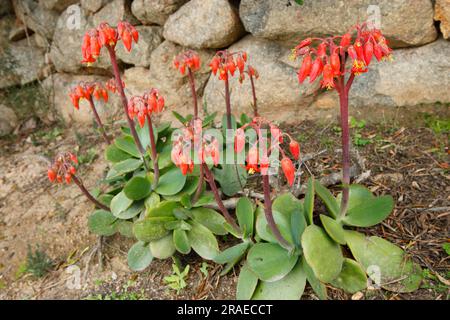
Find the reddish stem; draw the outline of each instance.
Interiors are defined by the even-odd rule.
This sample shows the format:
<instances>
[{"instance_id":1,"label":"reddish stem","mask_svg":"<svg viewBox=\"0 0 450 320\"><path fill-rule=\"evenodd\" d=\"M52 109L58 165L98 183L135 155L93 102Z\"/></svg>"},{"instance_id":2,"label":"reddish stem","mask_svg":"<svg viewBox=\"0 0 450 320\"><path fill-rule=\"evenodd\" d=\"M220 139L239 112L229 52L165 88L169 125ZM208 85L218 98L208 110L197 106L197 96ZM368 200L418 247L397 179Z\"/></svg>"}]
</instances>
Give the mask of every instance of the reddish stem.
<instances>
[{"instance_id":1,"label":"reddish stem","mask_svg":"<svg viewBox=\"0 0 450 320\"><path fill-rule=\"evenodd\" d=\"M129 117L128 112L128 101L123 88L122 82L115 52L114 48L108 45L105 46L108 50L116 82L120 96L122 101L124 112L126 116L130 130L135 142L138 149L141 154L142 159L145 165L145 151L140 141L136 131L134 121Z\"/></svg>"},{"instance_id":2,"label":"reddish stem","mask_svg":"<svg viewBox=\"0 0 450 320\"><path fill-rule=\"evenodd\" d=\"M250 79L252 90L253 101L253 105L254 117L258 117L259 116L258 112L257 103L256 91L253 77L254 76L250 75Z\"/></svg>"},{"instance_id":3,"label":"reddish stem","mask_svg":"<svg viewBox=\"0 0 450 320\"><path fill-rule=\"evenodd\" d=\"M228 130L232 129L231 110L230 93L229 86L229 82L227 76L225 79L225 98L226 106L227 124L227 128Z\"/></svg>"},{"instance_id":4,"label":"reddish stem","mask_svg":"<svg viewBox=\"0 0 450 320\"><path fill-rule=\"evenodd\" d=\"M191 90L192 94L194 109L194 120L197 119L198 119L198 105L197 96L196 92L195 81L193 73L189 67L188 69L188 73Z\"/></svg>"},{"instance_id":5,"label":"reddish stem","mask_svg":"<svg viewBox=\"0 0 450 320\"><path fill-rule=\"evenodd\" d=\"M242 233L239 227L226 208L221 198L217 187L215 183L214 178L211 172L206 164L202 164L204 171L205 176L209 184L214 195L216 201L223 215L226 220L235 230L238 234Z\"/></svg>"},{"instance_id":6,"label":"reddish stem","mask_svg":"<svg viewBox=\"0 0 450 320\"><path fill-rule=\"evenodd\" d=\"M104 210L109 211L110 211L110 208L101 203L86 189L81 181L76 175L72 175L72 178L74 182L88 199L92 202L98 207Z\"/></svg>"},{"instance_id":7,"label":"reddish stem","mask_svg":"<svg viewBox=\"0 0 450 320\"><path fill-rule=\"evenodd\" d=\"M152 122L151 116L147 114L147 118L149 129L150 142L151 152L151 156L153 164L154 176L153 186L156 187L158 183L159 179L159 173L158 156L156 148L156 144L154 136L154 132Z\"/></svg>"},{"instance_id":8,"label":"reddish stem","mask_svg":"<svg viewBox=\"0 0 450 320\"><path fill-rule=\"evenodd\" d=\"M200 169L199 180L197 188L194 196L192 201L194 205L198 200L199 199L202 192L203 186L203 182L204 174L203 165L200 165Z\"/></svg>"},{"instance_id":9,"label":"reddish stem","mask_svg":"<svg viewBox=\"0 0 450 320\"><path fill-rule=\"evenodd\" d=\"M111 144L111 140L110 139L106 133L106 131L104 127L97 111L93 100L91 96L88 100L91 108L94 114L94 116L99 127L102 133L104 139L108 145Z\"/></svg>"}]
</instances>

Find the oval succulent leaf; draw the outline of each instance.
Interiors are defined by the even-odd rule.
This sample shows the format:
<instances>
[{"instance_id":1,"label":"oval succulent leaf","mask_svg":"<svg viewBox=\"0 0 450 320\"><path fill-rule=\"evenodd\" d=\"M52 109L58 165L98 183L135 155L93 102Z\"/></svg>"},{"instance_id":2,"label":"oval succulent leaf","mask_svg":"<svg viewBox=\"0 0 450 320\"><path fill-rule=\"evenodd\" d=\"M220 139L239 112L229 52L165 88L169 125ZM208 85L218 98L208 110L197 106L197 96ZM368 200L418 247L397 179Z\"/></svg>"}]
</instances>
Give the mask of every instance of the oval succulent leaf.
<instances>
[{"instance_id":1,"label":"oval succulent leaf","mask_svg":"<svg viewBox=\"0 0 450 320\"><path fill-rule=\"evenodd\" d=\"M124 188L124 192L126 196L130 199L135 200L140 200L146 198L151 192L151 184L149 180L145 177L135 176L128 181Z\"/></svg>"},{"instance_id":2,"label":"oval succulent leaf","mask_svg":"<svg viewBox=\"0 0 450 320\"><path fill-rule=\"evenodd\" d=\"M314 225L310 225L305 230L302 237L302 245L305 258L308 264L313 270L315 275L320 281L328 283L337 277L341 271L342 268L343 258L340 246L331 239L322 228Z\"/></svg>"},{"instance_id":3,"label":"oval succulent leaf","mask_svg":"<svg viewBox=\"0 0 450 320\"><path fill-rule=\"evenodd\" d=\"M260 281L255 291L252 300L299 300L303 294L306 284L306 274L302 267L301 261L299 260L292 270L284 277L279 280L274 282L270 282Z\"/></svg>"},{"instance_id":4,"label":"oval succulent leaf","mask_svg":"<svg viewBox=\"0 0 450 320\"><path fill-rule=\"evenodd\" d=\"M186 176L184 176L178 168L173 168L161 176L157 187L156 192L164 196L166 195L170 196L176 194L182 190L186 182Z\"/></svg>"},{"instance_id":5,"label":"oval succulent leaf","mask_svg":"<svg viewBox=\"0 0 450 320\"><path fill-rule=\"evenodd\" d=\"M132 246L129 250L127 259L129 267L134 271L141 271L148 267L152 261L153 257L150 250L149 245L143 242L139 241Z\"/></svg>"},{"instance_id":6,"label":"oval succulent leaf","mask_svg":"<svg viewBox=\"0 0 450 320\"><path fill-rule=\"evenodd\" d=\"M405 253L402 249L386 240L375 236L369 237L355 231L345 231L347 243L354 257L362 266L371 279L377 284L387 290L397 292L412 292L419 288L422 278L422 271L419 265L413 262Z\"/></svg>"},{"instance_id":7,"label":"oval succulent leaf","mask_svg":"<svg viewBox=\"0 0 450 320\"><path fill-rule=\"evenodd\" d=\"M344 223L351 226L362 227L368 227L373 226L383 221L392 211L394 207L394 201L391 195L386 195L366 200L365 202L358 205L349 210L343 220Z\"/></svg>"},{"instance_id":8,"label":"oval succulent leaf","mask_svg":"<svg viewBox=\"0 0 450 320\"><path fill-rule=\"evenodd\" d=\"M125 137L116 138L115 141L115 146L119 149L131 155L136 158L140 158L140 153L136 146L134 141L132 137L130 136L123 136Z\"/></svg>"},{"instance_id":9,"label":"oval succulent leaf","mask_svg":"<svg viewBox=\"0 0 450 320\"><path fill-rule=\"evenodd\" d=\"M107 147L105 151L105 158L109 161L115 163L123 161L130 158L132 156L131 155L121 150L114 145L112 144Z\"/></svg>"},{"instance_id":10,"label":"oval succulent leaf","mask_svg":"<svg viewBox=\"0 0 450 320\"><path fill-rule=\"evenodd\" d=\"M331 193L328 189L321 185L320 181L315 181L314 186L315 192L324 203L329 211L332 217L337 218L339 215L340 210L340 206L336 199Z\"/></svg>"},{"instance_id":11,"label":"oval succulent leaf","mask_svg":"<svg viewBox=\"0 0 450 320\"><path fill-rule=\"evenodd\" d=\"M186 231L181 229L177 229L173 231L173 240L176 250L183 254L187 254L191 251L191 247Z\"/></svg>"},{"instance_id":12,"label":"oval succulent leaf","mask_svg":"<svg viewBox=\"0 0 450 320\"><path fill-rule=\"evenodd\" d=\"M189 211L195 221L199 222L206 227L215 234L220 235L224 235L228 233L223 225L227 222L226 221L223 216L219 214L219 213L212 209L206 208L196 208Z\"/></svg>"},{"instance_id":13,"label":"oval succulent leaf","mask_svg":"<svg viewBox=\"0 0 450 320\"><path fill-rule=\"evenodd\" d=\"M321 214L320 219L327 233L333 240L342 245L345 245L346 243L344 230L340 223L333 219L333 218Z\"/></svg>"},{"instance_id":14,"label":"oval succulent leaf","mask_svg":"<svg viewBox=\"0 0 450 320\"><path fill-rule=\"evenodd\" d=\"M219 252L218 244L216 239L212 232L207 228L201 224L193 221L191 225L192 226L191 230L187 232L188 238L192 248L198 255L205 259L210 260L215 258Z\"/></svg>"},{"instance_id":15,"label":"oval succulent leaf","mask_svg":"<svg viewBox=\"0 0 450 320\"><path fill-rule=\"evenodd\" d=\"M123 191L119 192L116 196L115 195L111 202L111 211L114 216L118 217L118 215L126 210L132 205L133 201L127 197Z\"/></svg>"},{"instance_id":16,"label":"oval succulent leaf","mask_svg":"<svg viewBox=\"0 0 450 320\"><path fill-rule=\"evenodd\" d=\"M164 224L172 219L165 217L156 217L154 218L147 218L143 220L137 221L134 224L133 228L133 232L137 239L144 242L149 242L154 241L160 239L170 232L165 228Z\"/></svg>"},{"instance_id":17,"label":"oval succulent leaf","mask_svg":"<svg viewBox=\"0 0 450 320\"><path fill-rule=\"evenodd\" d=\"M273 234L267 223L263 207L258 206L256 210L256 214L257 218L256 221L256 232L259 237L264 240L270 242L274 243L278 243L277 239ZM290 221L288 221L286 216L276 211L272 211L275 222L279 229L282 235L288 242L293 243L292 234L291 232Z\"/></svg>"},{"instance_id":18,"label":"oval succulent leaf","mask_svg":"<svg viewBox=\"0 0 450 320\"><path fill-rule=\"evenodd\" d=\"M314 195L315 191L314 186L315 182L314 177L310 177L308 180L307 185L307 190L305 195L304 204L304 209L305 217L309 225L313 223L313 219L314 199Z\"/></svg>"},{"instance_id":19,"label":"oval succulent leaf","mask_svg":"<svg viewBox=\"0 0 450 320\"><path fill-rule=\"evenodd\" d=\"M344 261L341 273L339 274L337 278L330 282L331 285L337 288L343 289L345 291L352 294L364 289L367 287L367 278L366 274L364 270L359 263L351 259L346 258Z\"/></svg>"},{"instance_id":20,"label":"oval succulent leaf","mask_svg":"<svg viewBox=\"0 0 450 320\"><path fill-rule=\"evenodd\" d=\"M109 236L113 235L116 231L115 221L118 220L110 212L103 210L97 210L90 215L88 219L88 227L90 231L96 234L104 236Z\"/></svg>"},{"instance_id":21,"label":"oval succulent leaf","mask_svg":"<svg viewBox=\"0 0 450 320\"><path fill-rule=\"evenodd\" d=\"M290 272L298 260L298 256L290 255L287 251L277 244L271 243L259 243L254 245L253 245L248 254L247 258L247 262L252 271L257 275L259 279L269 282L280 280Z\"/></svg>"},{"instance_id":22,"label":"oval succulent leaf","mask_svg":"<svg viewBox=\"0 0 450 320\"><path fill-rule=\"evenodd\" d=\"M229 263L233 261L237 260L243 256L247 250L250 244L251 243L245 242L244 242L229 248L223 251L214 258L214 262L221 264Z\"/></svg>"},{"instance_id":23,"label":"oval succulent leaf","mask_svg":"<svg viewBox=\"0 0 450 320\"><path fill-rule=\"evenodd\" d=\"M317 295L320 300L327 300L327 289L325 285L319 280L318 280L313 271L306 261L305 257L303 255L302 257L302 266L306 274L307 280L313 290Z\"/></svg>"},{"instance_id":24,"label":"oval succulent leaf","mask_svg":"<svg viewBox=\"0 0 450 320\"><path fill-rule=\"evenodd\" d=\"M250 300L252 297L256 287L258 283L258 278L254 272L249 268L247 264L244 264L240 271L239 278L238 278L236 298L238 300Z\"/></svg>"},{"instance_id":25,"label":"oval succulent leaf","mask_svg":"<svg viewBox=\"0 0 450 320\"><path fill-rule=\"evenodd\" d=\"M163 237L163 238L150 242L150 249L153 256L154 257L160 259L166 259L172 256L175 252L175 247L173 242L173 238L172 233L168 235Z\"/></svg>"},{"instance_id":26,"label":"oval succulent leaf","mask_svg":"<svg viewBox=\"0 0 450 320\"><path fill-rule=\"evenodd\" d=\"M239 225L243 231L244 238L252 236L253 232L254 218L254 210L253 205L249 198L245 197L241 197L238 201L236 205L236 214L238 221Z\"/></svg>"}]
</instances>

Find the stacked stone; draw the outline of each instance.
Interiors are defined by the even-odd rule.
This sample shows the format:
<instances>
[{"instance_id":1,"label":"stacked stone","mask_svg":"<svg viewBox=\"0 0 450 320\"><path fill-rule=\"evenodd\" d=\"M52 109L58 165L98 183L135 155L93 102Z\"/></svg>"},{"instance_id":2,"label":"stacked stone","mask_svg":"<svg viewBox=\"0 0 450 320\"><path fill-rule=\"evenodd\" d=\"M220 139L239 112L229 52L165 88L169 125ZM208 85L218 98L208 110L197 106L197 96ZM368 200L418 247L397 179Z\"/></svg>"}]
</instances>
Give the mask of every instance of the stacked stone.
<instances>
[{"instance_id":1,"label":"stacked stone","mask_svg":"<svg viewBox=\"0 0 450 320\"><path fill-rule=\"evenodd\" d=\"M224 110L223 83L210 75L208 63L216 50L228 48L233 51L242 50L248 52L250 64L258 69L260 76L256 83L260 112L277 120L294 121L303 114L314 114L313 110L335 108L337 100L333 98L334 93L323 91L317 84L297 85L296 74L300 61L291 61L289 57L292 47L306 37L342 34L359 21L364 21L379 13L381 28L395 49L393 62L374 64L369 73L357 77L352 93L351 103L358 107L371 106L393 107L450 102L450 44L447 40L450 36L450 0L348 0L344 1L306 0L301 7L292 0L80 0L4 0L0 9L0 66L0 89L26 84L41 79L45 87L53 91L54 110L65 120L91 124L90 109L82 106L80 112L74 112L67 98L68 89L81 80L105 80L112 76L106 53L92 68L81 66L81 42L85 31L105 21L115 26L119 20L126 20L137 26L140 36L139 43L130 54L119 46L118 53L128 93L137 94L151 87L157 87L166 97L168 109L187 113L191 94L187 80L171 67L172 58L181 51L191 48L199 52L202 60L202 68L196 75L200 101L205 101L209 112ZM252 99L249 81L240 84L237 78L230 81L233 108L236 113L249 112ZM108 106L98 108L108 115L113 115L120 110L119 101L114 98Z\"/></svg>"}]
</instances>

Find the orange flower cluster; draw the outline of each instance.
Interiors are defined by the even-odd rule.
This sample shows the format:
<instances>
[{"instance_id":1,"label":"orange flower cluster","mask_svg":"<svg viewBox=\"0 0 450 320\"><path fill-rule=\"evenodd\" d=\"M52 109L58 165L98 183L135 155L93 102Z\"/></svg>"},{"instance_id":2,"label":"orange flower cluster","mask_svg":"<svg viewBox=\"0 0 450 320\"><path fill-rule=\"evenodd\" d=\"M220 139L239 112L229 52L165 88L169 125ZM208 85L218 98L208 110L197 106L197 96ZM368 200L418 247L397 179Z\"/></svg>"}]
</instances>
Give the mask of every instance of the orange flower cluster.
<instances>
[{"instance_id":1,"label":"orange flower cluster","mask_svg":"<svg viewBox=\"0 0 450 320\"><path fill-rule=\"evenodd\" d=\"M82 46L82 56L83 58L82 63L90 64L96 61L99 56L102 47L107 46L115 48L118 40L121 39L125 47L129 51L131 52L132 42L138 43L139 35L135 27L128 22L120 21L115 29L105 22L101 23L98 27L90 30L84 35Z\"/></svg>"},{"instance_id":2,"label":"orange flower cluster","mask_svg":"<svg viewBox=\"0 0 450 320\"><path fill-rule=\"evenodd\" d=\"M128 105L128 115L132 120L136 116L141 127L144 127L146 116L155 113L160 113L164 108L165 102L164 97L160 94L158 90L153 88L147 92L142 96L134 96L129 100Z\"/></svg>"},{"instance_id":3,"label":"orange flower cluster","mask_svg":"<svg viewBox=\"0 0 450 320\"><path fill-rule=\"evenodd\" d=\"M72 180L72 175L76 174L76 169L74 165L78 164L78 160L76 156L70 152L66 152L60 154L56 156L55 160L48 170L47 173L50 182L62 183L64 179L67 184L70 184Z\"/></svg>"},{"instance_id":4,"label":"orange flower cluster","mask_svg":"<svg viewBox=\"0 0 450 320\"><path fill-rule=\"evenodd\" d=\"M220 80L228 80L229 75L234 76L236 70L238 70L240 74L240 80L242 81L244 78L245 64L247 61L247 52L237 52L231 53L226 50L217 52L211 61L210 68L215 76L218 72L218 76Z\"/></svg>"},{"instance_id":5,"label":"orange flower cluster","mask_svg":"<svg viewBox=\"0 0 450 320\"><path fill-rule=\"evenodd\" d=\"M330 89L335 87L335 79L340 76L345 75L345 73L350 72L356 75L367 72L371 62L374 56L378 61L390 57L392 50L388 45L387 41L380 30L371 28L366 24L354 26L356 30L356 37L353 42L352 30L344 35L322 39L310 38L303 40L294 50L294 56L304 56L303 61L298 73L298 79L301 84L306 78L310 77L310 83L314 82L318 77L323 76L321 81L322 87ZM352 66L350 70L346 70L345 63L347 57L352 58ZM313 42L319 42L316 48L312 47ZM335 41L340 40L338 45Z\"/></svg>"},{"instance_id":6,"label":"orange flower cluster","mask_svg":"<svg viewBox=\"0 0 450 320\"><path fill-rule=\"evenodd\" d=\"M187 67L188 68L193 72L199 69L200 69L200 58L197 52L196 52L192 50L188 50L186 51L181 53L174 58L173 63L174 68L176 68L183 75L185 75L186 71Z\"/></svg>"},{"instance_id":7,"label":"orange flower cluster","mask_svg":"<svg viewBox=\"0 0 450 320\"><path fill-rule=\"evenodd\" d=\"M80 100L84 98L84 99L89 100L93 98L97 100L103 99L106 103L108 100L108 93L105 86L100 82L80 82L79 84L70 90L69 95L72 103L76 109L79 109L79 104Z\"/></svg>"}]
</instances>

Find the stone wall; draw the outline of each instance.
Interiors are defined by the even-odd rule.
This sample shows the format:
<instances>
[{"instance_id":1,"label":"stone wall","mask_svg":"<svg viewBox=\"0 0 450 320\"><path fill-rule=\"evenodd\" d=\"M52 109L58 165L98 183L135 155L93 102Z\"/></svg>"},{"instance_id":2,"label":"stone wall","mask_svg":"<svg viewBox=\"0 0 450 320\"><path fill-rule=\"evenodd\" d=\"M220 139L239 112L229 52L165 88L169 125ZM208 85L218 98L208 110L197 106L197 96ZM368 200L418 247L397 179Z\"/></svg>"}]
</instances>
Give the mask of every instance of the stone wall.
<instances>
[{"instance_id":1,"label":"stone wall","mask_svg":"<svg viewBox=\"0 0 450 320\"><path fill-rule=\"evenodd\" d=\"M395 49L393 62L374 64L370 73L357 77L352 94L352 103L357 107L372 106L394 107L450 102L450 42L446 39L450 38L450 0L305 0L301 7L292 0L64 0L2 0L0 11L0 89L22 85L38 80L53 93L53 109L68 123L92 123L87 108L80 114L74 113L66 93L77 81L89 79L105 79L112 74L105 55L91 69L80 65L82 37L86 30L104 21L114 25L120 20L126 20L137 26L141 39L131 54L118 48L118 54L129 94L135 94L151 87L159 88L166 97L168 109L189 112L190 92L186 78L179 75L171 66L172 57L186 48L193 48L201 54L203 67L196 75L200 98L205 102L209 111L224 110L223 84L209 74L208 62L217 49L243 50L248 52L250 63L259 70L260 76L256 83L259 106L262 113L278 120L293 121L306 114L314 114L313 110L336 107L335 93L323 91L317 84L299 86L296 79L299 62L289 61L290 49L305 37L341 34L354 24L380 14L381 27ZM234 112L250 111L250 85L233 79L230 83ZM120 111L120 103L114 101L101 112L113 116ZM6 119L13 119L10 106L1 106L8 109ZM7 122L0 114L0 121ZM5 123L1 128L10 128Z\"/></svg>"}]
</instances>

